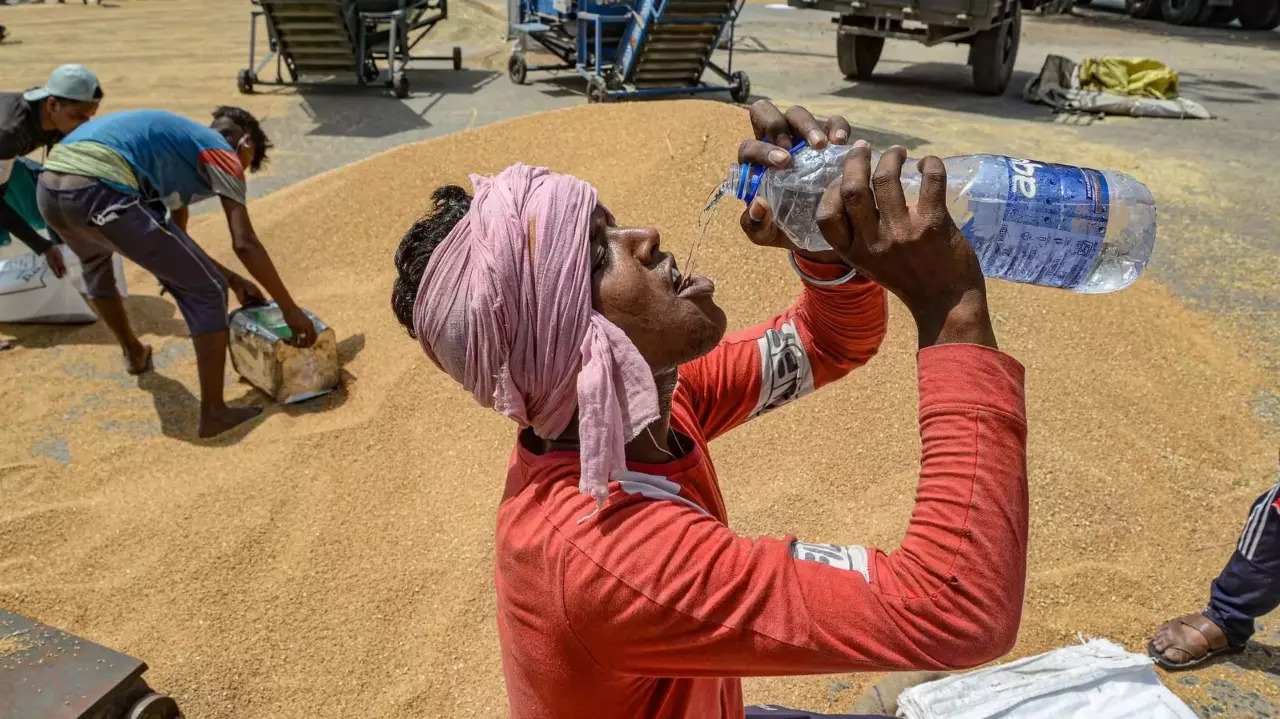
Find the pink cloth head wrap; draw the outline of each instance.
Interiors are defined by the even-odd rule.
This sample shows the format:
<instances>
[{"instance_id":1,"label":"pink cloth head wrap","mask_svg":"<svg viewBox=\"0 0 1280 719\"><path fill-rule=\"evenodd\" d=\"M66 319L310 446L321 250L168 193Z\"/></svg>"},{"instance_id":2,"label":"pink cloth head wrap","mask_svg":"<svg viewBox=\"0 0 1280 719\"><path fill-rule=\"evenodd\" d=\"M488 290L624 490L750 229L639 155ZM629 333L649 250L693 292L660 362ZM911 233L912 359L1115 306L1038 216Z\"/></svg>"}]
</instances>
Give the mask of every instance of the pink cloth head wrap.
<instances>
[{"instance_id":1,"label":"pink cloth head wrap","mask_svg":"<svg viewBox=\"0 0 1280 719\"><path fill-rule=\"evenodd\" d=\"M581 467L580 491L603 503L611 472L625 468L624 445L659 417L656 387L649 366L626 335L592 308L592 282L589 256L590 220L598 195L588 182L517 163L494 177L471 175L475 193L468 212L433 253L419 285L412 318L416 336L433 362L467 389L482 406L490 407L549 440L562 434L578 411Z\"/></svg>"}]
</instances>

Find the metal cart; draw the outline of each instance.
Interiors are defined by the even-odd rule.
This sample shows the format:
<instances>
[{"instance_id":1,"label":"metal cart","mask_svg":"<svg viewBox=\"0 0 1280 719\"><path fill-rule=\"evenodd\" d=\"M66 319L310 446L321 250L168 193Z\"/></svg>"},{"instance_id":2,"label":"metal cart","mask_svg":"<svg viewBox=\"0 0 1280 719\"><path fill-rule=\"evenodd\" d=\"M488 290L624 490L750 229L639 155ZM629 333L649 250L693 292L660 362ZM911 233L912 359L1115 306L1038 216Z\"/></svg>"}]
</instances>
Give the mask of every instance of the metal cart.
<instances>
[{"instance_id":1,"label":"metal cart","mask_svg":"<svg viewBox=\"0 0 1280 719\"><path fill-rule=\"evenodd\" d=\"M605 102L615 99L728 92L735 102L745 102L750 95L750 81L745 72L733 71L732 38L740 3L730 0L508 0L509 36L515 41L508 62L508 77L517 84L525 83L530 72L573 69L587 80L586 94L589 102ZM530 40L561 61L554 65L530 65L527 58ZM724 68L711 60L724 32L728 33L728 57ZM708 69L723 82L705 82L702 77Z\"/></svg>"},{"instance_id":2,"label":"metal cart","mask_svg":"<svg viewBox=\"0 0 1280 719\"><path fill-rule=\"evenodd\" d=\"M1011 79L1019 45L1022 9L1033 10L1047 0L786 0L789 6L804 9L814 9L837 13L837 61L842 74L852 79L869 80L878 61L886 38L913 41L932 46L946 42L970 45L968 63L972 68L975 89L984 94L1002 95Z\"/></svg>"},{"instance_id":3,"label":"metal cart","mask_svg":"<svg viewBox=\"0 0 1280 719\"><path fill-rule=\"evenodd\" d=\"M447 0L253 0L250 31L249 66L238 73L237 84L241 93L252 93L256 85L311 85L354 82L360 86L382 83L391 88L396 97L403 98L409 95L409 84L405 71L411 62L423 60L449 60L456 71L462 67L461 48L454 46L450 55L413 55L413 50L436 25L448 17ZM266 26L270 50L259 63L256 57L259 20ZM264 79L259 75L274 59L275 79Z\"/></svg>"}]
</instances>

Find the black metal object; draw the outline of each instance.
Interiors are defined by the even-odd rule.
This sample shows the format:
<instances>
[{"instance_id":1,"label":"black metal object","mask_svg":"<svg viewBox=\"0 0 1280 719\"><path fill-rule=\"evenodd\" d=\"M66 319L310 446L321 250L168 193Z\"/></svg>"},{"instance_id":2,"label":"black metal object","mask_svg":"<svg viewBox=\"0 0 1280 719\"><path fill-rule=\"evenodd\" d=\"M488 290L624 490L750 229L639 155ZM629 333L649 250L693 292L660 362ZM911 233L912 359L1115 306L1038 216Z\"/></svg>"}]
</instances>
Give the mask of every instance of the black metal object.
<instances>
[{"instance_id":1,"label":"black metal object","mask_svg":"<svg viewBox=\"0 0 1280 719\"><path fill-rule=\"evenodd\" d=\"M19 615L0 610L0 719L174 719L180 716L176 703L169 697L154 692L141 677L148 667L142 661Z\"/></svg>"}]
</instances>

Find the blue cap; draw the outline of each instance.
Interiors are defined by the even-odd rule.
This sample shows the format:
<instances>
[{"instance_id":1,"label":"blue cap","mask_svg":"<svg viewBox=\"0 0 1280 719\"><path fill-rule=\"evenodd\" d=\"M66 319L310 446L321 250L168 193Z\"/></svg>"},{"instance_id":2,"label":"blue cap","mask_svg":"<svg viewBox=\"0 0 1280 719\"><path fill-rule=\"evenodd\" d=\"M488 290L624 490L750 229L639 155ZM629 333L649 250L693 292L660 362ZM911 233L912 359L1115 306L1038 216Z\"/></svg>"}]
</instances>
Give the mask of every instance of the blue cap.
<instances>
[{"instance_id":1,"label":"blue cap","mask_svg":"<svg viewBox=\"0 0 1280 719\"><path fill-rule=\"evenodd\" d=\"M759 190L759 186L764 174L768 168L758 165L743 163L740 167L738 184L735 190L735 196L750 205ZM795 142L789 153L793 156L807 146L807 142L802 140Z\"/></svg>"},{"instance_id":2,"label":"blue cap","mask_svg":"<svg viewBox=\"0 0 1280 719\"><path fill-rule=\"evenodd\" d=\"M83 65L68 64L59 67L52 72L45 86L25 92L23 98L29 101L39 101L51 97L77 101L92 102L100 100L102 96L99 83L95 74Z\"/></svg>"}]
</instances>

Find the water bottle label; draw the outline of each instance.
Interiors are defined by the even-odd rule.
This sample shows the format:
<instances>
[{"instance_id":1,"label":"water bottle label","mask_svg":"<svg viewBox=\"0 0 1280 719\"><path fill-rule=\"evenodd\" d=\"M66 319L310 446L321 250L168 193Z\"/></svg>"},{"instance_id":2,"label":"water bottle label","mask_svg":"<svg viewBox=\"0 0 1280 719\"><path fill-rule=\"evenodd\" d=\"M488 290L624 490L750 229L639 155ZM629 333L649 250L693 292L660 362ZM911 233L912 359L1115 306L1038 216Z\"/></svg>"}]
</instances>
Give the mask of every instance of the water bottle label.
<instances>
[{"instance_id":1,"label":"water bottle label","mask_svg":"<svg viewBox=\"0 0 1280 719\"><path fill-rule=\"evenodd\" d=\"M1084 281L1095 266L1102 249L1108 221L1109 197L1106 179L1100 172L1090 169L1006 158L1008 179L1003 218L998 231L991 239L983 240L965 232L976 251L985 275L1018 282L1070 289Z\"/></svg>"}]
</instances>

